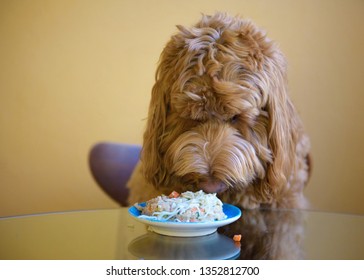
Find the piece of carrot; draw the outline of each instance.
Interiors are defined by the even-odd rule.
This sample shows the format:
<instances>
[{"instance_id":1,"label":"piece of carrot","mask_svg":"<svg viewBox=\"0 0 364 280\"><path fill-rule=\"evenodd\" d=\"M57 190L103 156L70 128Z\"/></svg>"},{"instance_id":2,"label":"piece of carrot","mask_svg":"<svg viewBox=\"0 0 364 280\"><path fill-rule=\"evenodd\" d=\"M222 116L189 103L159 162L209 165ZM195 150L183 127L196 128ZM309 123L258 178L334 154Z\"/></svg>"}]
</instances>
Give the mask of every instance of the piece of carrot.
<instances>
[{"instance_id":1,"label":"piece of carrot","mask_svg":"<svg viewBox=\"0 0 364 280\"><path fill-rule=\"evenodd\" d=\"M242 237L242 236L240 233L239 235L235 235L233 236L233 240L236 242L240 242Z\"/></svg>"},{"instance_id":2,"label":"piece of carrot","mask_svg":"<svg viewBox=\"0 0 364 280\"><path fill-rule=\"evenodd\" d=\"M180 194L178 192L174 191L172 191L168 197L171 198L176 198L180 196Z\"/></svg>"},{"instance_id":3,"label":"piece of carrot","mask_svg":"<svg viewBox=\"0 0 364 280\"><path fill-rule=\"evenodd\" d=\"M196 213L198 211L197 207L193 207L191 210L192 213Z\"/></svg>"}]
</instances>

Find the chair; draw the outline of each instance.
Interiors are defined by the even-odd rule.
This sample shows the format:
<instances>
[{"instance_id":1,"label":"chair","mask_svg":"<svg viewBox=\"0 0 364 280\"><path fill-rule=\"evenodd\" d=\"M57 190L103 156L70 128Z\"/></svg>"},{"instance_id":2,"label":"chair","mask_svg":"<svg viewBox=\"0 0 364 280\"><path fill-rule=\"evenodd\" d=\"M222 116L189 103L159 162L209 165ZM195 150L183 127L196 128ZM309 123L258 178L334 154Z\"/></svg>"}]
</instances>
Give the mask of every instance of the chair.
<instances>
[{"instance_id":1,"label":"chair","mask_svg":"<svg viewBox=\"0 0 364 280\"><path fill-rule=\"evenodd\" d=\"M111 198L122 206L128 206L127 199L129 191L126 185L138 161L139 161L141 146L137 145L105 142L100 142L92 147L89 156L89 166L94 179L101 188Z\"/></svg>"}]
</instances>

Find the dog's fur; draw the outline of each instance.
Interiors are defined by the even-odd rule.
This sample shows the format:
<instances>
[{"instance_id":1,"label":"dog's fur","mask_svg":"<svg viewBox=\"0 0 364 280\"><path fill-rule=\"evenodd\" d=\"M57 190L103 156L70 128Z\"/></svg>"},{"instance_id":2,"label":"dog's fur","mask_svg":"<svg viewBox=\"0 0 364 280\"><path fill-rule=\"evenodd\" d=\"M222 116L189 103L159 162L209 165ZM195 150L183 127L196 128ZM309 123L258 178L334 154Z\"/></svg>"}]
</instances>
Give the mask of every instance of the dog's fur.
<instances>
[{"instance_id":1,"label":"dog's fur","mask_svg":"<svg viewBox=\"0 0 364 280\"><path fill-rule=\"evenodd\" d=\"M220 13L210 16L204 16L192 29L177 25L179 32L171 38L161 55L152 94L140 163L129 181L130 194L129 203L145 201L162 193L169 194L172 190L181 191L202 189L207 192L217 192L222 201L237 205L243 208L274 207L288 208L305 207L306 201L303 195L303 189L309 177L309 141L304 132L301 121L287 93L286 68L286 61L279 49L265 34L250 21Z\"/></svg>"}]
</instances>

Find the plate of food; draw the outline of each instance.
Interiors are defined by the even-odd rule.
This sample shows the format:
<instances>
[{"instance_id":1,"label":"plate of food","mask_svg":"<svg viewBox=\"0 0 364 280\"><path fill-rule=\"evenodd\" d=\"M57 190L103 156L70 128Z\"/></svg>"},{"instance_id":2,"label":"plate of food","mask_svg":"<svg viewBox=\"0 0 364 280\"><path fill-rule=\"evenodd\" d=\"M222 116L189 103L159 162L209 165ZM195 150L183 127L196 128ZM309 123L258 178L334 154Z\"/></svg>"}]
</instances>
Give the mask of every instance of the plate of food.
<instances>
[{"instance_id":1,"label":"plate of food","mask_svg":"<svg viewBox=\"0 0 364 280\"><path fill-rule=\"evenodd\" d=\"M142 203L137 203L133 206L129 208L129 214L136 220L149 226L149 230L162 235L186 237L209 235L215 232L218 228L234 222L241 217L241 210L237 207L232 205L223 203L217 198L216 194L207 194L202 191L194 192L188 191L183 193L172 192L169 196L162 195Z\"/></svg>"}]
</instances>

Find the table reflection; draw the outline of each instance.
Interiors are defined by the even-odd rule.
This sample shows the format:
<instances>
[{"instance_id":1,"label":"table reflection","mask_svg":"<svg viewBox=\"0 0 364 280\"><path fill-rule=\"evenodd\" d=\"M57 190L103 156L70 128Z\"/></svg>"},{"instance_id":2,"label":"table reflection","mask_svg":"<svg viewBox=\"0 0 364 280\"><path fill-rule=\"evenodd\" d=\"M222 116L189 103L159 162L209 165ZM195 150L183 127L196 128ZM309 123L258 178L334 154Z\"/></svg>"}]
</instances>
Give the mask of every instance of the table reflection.
<instances>
[{"instance_id":1,"label":"table reflection","mask_svg":"<svg viewBox=\"0 0 364 280\"><path fill-rule=\"evenodd\" d=\"M242 238L240 243L241 249L239 259L304 259L304 216L302 212L296 211L249 210L244 210L241 218L234 223L218 229L220 233L232 238L236 234L241 234Z\"/></svg>"},{"instance_id":2,"label":"table reflection","mask_svg":"<svg viewBox=\"0 0 364 280\"><path fill-rule=\"evenodd\" d=\"M287 259L364 259L364 216L312 211L286 210L243 210L241 218L232 224L219 228L217 233L199 237L174 237L158 235L149 231L145 225L132 218L128 213L126 208L117 209L90 211L80 211L26 216L0 219L0 259L125 259ZM236 234L242 234L241 243L235 244L232 238Z\"/></svg>"},{"instance_id":3,"label":"table reflection","mask_svg":"<svg viewBox=\"0 0 364 280\"><path fill-rule=\"evenodd\" d=\"M166 236L150 232L149 232L133 240L129 243L128 249L131 254L141 259L172 259L176 260L181 259L235 259L239 257L240 247L232 239L216 232L205 236L193 237L182 237Z\"/></svg>"}]
</instances>

